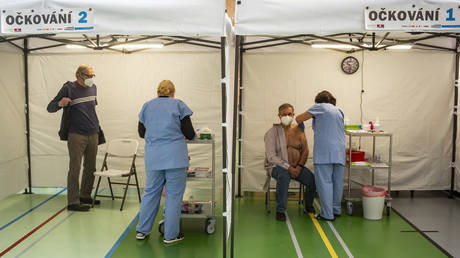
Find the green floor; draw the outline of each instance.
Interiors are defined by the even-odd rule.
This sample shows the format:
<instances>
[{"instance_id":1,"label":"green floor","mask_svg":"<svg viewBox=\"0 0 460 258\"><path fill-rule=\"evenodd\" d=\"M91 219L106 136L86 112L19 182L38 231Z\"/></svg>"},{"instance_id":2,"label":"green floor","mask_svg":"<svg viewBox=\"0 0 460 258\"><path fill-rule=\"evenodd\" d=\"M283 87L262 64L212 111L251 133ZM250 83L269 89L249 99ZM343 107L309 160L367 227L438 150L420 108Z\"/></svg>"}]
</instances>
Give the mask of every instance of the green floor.
<instances>
[{"instance_id":1,"label":"green floor","mask_svg":"<svg viewBox=\"0 0 460 258\"><path fill-rule=\"evenodd\" d=\"M332 223L354 257L444 257L446 256L421 235L415 233L400 232L414 229L396 214L392 213L390 217L385 216L383 220L377 221L369 221L364 219L358 214L352 217L343 215ZM250 194L241 199L236 199L235 208L235 257L265 257L298 257L286 223L275 221L273 212L267 215L264 210L264 199L258 195ZM113 257L162 257L222 257L222 220L219 218L215 235L205 235L202 221L196 220L184 221L182 229L185 235L184 241L170 246L162 243L162 237L155 227L149 239L142 241L136 240L134 226L130 231L113 255ZM288 204L288 215L301 250L303 257L331 257L330 252L314 225L312 218L302 212L299 205L295 201ZM334 251L338 257L346 257L347 254L327 223L321 221L319 223Z\"/></svg>"},{"instance_id":2,"label":"green floor","mask_svg":"<svg viewBox=\"0 0 460 258\"><path fill-rule=\"evenodd\" d=\"M79 213L64 211L60 213L46 224L8 252L4 257L104 257L110 254L115 257L222 257L223 235L222 230L221 201L218 201L216 233L209 235L204 232L204 219L188 219L182 221L182 231L185 236L184 241L169 245L164 244L156 223L150 237L143 241L135 240L135 218L139 209L134 190L129 192L129 199L123 212L119 211L120 201L104 200L101 205L87 213ZM417 232L400 232L414 229L395 213L390 216L378 221L368 221L358 215L351 217L344 214L331 224L354 257L444 257L443 253ZM263 194L246 194L244 198L236 199L235 208L235 238L234 257L298 257L287 223L274 220L274 210L275 202L272 202L272 214L265 213ZM63 188L36 188L33 195L16 194L0 201L0 253L66 206L65 191L57 195ZM347 257L347 253L327 222L320 221L319 225L325 236L321 237L311 217L303 213L296 201L288 203L288 216L303 257L331 257L331 250L339 257ZM42 202L43 204L20 218L17 218ZM204 197L198 192L193 194L196 200ZM326 248L325 239L331 243L331 249Z\"/></svg>"},{"instance_id":3,"label":"green floor","mask_svg":"<svg viewBox=\"0 0 460 258\"><path fill-rule=\"evenodd\" d=\"M136 215L139 209L139 205L132 191L122 213L119 210L120 200L113 201L109 199L103 199L101 205L92 209L88 212L72 212L64 210L55 217L9 251L4 257L61 257L104 257ZM64 191L0 231L0 253L15 243L66 206L66 191ZM62 188L33 188L34 194L30 195L18 194L10 196L0 201L0 228L5 225L62 190Z\"/></svg>"}]
</instances>

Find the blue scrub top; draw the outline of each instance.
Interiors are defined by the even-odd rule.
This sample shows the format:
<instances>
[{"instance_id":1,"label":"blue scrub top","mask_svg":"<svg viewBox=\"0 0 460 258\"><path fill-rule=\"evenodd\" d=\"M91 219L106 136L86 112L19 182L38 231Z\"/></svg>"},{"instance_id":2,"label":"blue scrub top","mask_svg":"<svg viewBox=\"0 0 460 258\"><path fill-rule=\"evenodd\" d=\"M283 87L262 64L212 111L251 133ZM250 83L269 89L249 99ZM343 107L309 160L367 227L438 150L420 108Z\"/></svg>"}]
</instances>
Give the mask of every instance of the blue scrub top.
<instances>
[{"instance_id":1,"label":"blue scrub top","mask_svg":"<svg viewBox=\"0 0 460 258\"><path fill-rule=\"evenodd\" d=\"M178 99L166 97L159 97L146 102L143 106L139 116L139 121L146 127L145 140L145 163L146 171L180 168L189 166L187 144L181 129L181 120L185 117L193 114L189 107L182 101Z\"/></svg>"},{"instance_id":2,"label":"blue scrub top","mask_svg":"<svg viewBox=\"0 0 460 258\"><path fill-rule=\"evenodd\" d=\"M333 105L328 103L320 103L312 106L312 107L306 111L314 116L312 126L313 124L314 136L314 164L330 164L332 163L345 165L345 156L346 140L344 130L344 115L342 111Z\"/></svg>"}]
</instances>

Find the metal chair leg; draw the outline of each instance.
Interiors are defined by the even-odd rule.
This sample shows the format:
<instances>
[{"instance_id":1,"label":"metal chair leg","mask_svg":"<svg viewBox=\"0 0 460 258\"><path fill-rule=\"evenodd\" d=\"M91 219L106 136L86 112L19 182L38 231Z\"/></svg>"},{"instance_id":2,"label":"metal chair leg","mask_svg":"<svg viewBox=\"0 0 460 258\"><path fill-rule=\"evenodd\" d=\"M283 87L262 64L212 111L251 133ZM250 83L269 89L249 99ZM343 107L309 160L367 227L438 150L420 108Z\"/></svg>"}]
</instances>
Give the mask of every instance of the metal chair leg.
<instances>
[{"instance_id":1,"label":"metal chair leg","mask_svg":"<svg viewBox=\"0 0 460 258\"><path fill-rule=\"evenodd\" d=\"M120 211L122 211L124 204L126 196L130 181L131 175L131 173L128 177L127 182L125 186L125 189L123 197L122 202L120 209Z\"/></svg>"},{"instance_id":2,"label":"metal chair leg","mask_svg":"<svg viewBox=\"0 0 460 258\"><path fill-rule=\"evenodd\" d=\"M111 182L109 177L107 178L108 180L109 186L112 198L112 200L115 200L112 187Z\"/></svg>"},{"instance_id":3,"label":"metal chair leg","mask_svg":"<svg viewBox=\"0 0 460 258\"><path fill-rule=\"evenodd\" d=\"M138 183L137 172L134 172L135 179L136 183L137 190L139 201L140 202L141 202L141 198L139 185Z\"/></svg>"},{"instance_id":4,"label":"metal chair leg","mask_svg":"<svg viewBox=\"0 0 460 258\"><path fill-rule=\"evenodd\" d=\"M99 175L98 181L94 194L92 205L93 208L94 206L94 205L98 191L101 180L101 178Z\"/></svg>"},{"instance_id":5,"label":"metal chair leg","mask_svg":"<svg viewBox=\"0 0 460 258\"><path fill-rule=\"evenodd\" d=\"M301 196L302 198L301 194L302 188L302 184L299 183L299 193L298 204L301 204Z\"/></svg>"}]
</instances>

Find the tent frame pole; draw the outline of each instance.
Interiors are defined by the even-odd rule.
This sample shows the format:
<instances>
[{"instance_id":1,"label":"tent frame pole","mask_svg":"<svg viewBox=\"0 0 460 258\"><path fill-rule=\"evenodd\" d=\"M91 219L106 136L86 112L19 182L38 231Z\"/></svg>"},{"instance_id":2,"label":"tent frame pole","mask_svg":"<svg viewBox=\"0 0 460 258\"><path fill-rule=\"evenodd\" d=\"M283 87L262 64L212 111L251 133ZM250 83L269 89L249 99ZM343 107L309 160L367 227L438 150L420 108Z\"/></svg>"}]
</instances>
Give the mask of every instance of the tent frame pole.
<instances>
[{"instance_id":1,"label":"tent frame pole","mask_svg":"<svg viewBox=\"0 0 460 258\"><path fill-rule=\"evenodd\" d=\"M456 168L455 166L456 158L456 152L457 130L457 126L458 114L457 116L458 108L458 92L459 70L459 62L460 54L458 50L460 46L460 39L456 38L456 50L457 48L455 59L455 72L454 91L453 124L452 150L451 176L451 186L449 196L451 199L454 197L455 187L455 172Z\"/></svg>"},{"instance_id":2,"label":"tent frame pole","mask_svg":"<svg viewBox=\"0 0 460 258\"><path fill-rule=\"evenodd\" d=\"M29 50L28 43L28 39L27 37L23 39L24 47L23 46L24 69L25 92L25 103L26 125L26 133L27 151L28 167L27 171L28 177L28 189L26 188L24 193L27 194L32 194L32 189L31 166L31 159L30 136L30 123L29 96L29 81L28 62Z\"/></svg>"},{"instance_id":3,"label":"tent frame pole","mask_svg":"<svg viewBox=\"0 0 460 258\"><path fill-rule=\"evenodd\" d=\"M231 213L231 244L230 257L233 258L234 256L234 227L235 229L234 220L234 206L235 196L234 192L235 188L235 172L234 174L235 169L236 147L237 137L236 132L237 134L237 122L238 96L239 74L238 74L240 63L241 40L241 36L237 35L236 37L235 60L234 90L233 113L233 122L232 143L233 141L232 150L232 181L231 196L232 200L231 205L232 208Z\"/></svg>"},{"instance_id":4,"label":"tent frame pole","mask_svg":"<svg viewBox=\"0 0 460 258\"><path fill-rule=\"evenodd\" d=\"M360 42L367 37L371 37L372 46L363 46L358 43L336 39L335 37L345 35L342 33L329 35L322 36L311 34L289 36L287 37L277 37L271 39L247 42L243 44L245 46L244 51L252 50L283 45L294 43L308 45L312 44L307 42L316 39L322 40L329 42L353 46L359 48L356 50L340 51L343 52L350 53L365 50L369 50L373 51L384 50L390 47L405 44L411 44L440 50L451 51L457 51L456 49L417 42L434 38L447 37L459 39L459 35L448 33L431 33L427 36L408 40L397 40L392 38L388 38L388 34L386 34L376 43L377 38L376 34L363 34L361 38L357 40ZM384 40L395 41L392 44L384 46L379 46ZM305 37L310 39L297 40L298 37ZM275 41L283 41L278 43L271 43ZM256 46L247 47L250 45L258 45ZM361 34L353 33L353 35L359 35ZM329 49L333 51L338 49Z\"/></svg>"},{"instance_id":5,"label":"tent frame pole","mask_svg":"<svg viewBox=\"0 0 460 258\"><path fill-rule=\"evenodd\" d=\"M223 246L223 258L226 258L227 252L227 215L226 217L227 209L227 132L226 121L227 123L226 114L227 97L226 90L227 92L226 73L226 37L221 37L221 43L220 41L221 49L221 94L222 98L221 102L222 116L222 166L223 178L222 176L223 184Z\"/></svg>"},{"instance_id":6,"label":"tent frame pole","mask_svg":"<svg viewBox=\"0 0 460 258\"><path fill-rule=\"evenodd\" d=\"M241 198L243 197L241 193L241 181L242 159L242 144L243 146L242 137L243 107L243 56L244 50L241 48L243 48L244 40L244 36L242 36L240 41L239 50L240 57L239 62L239 82L238 86L239 90L239 96L238 100L239 106L238 111L238 192L236 196L237 198Z\"/></svg>"}]
</instances>

